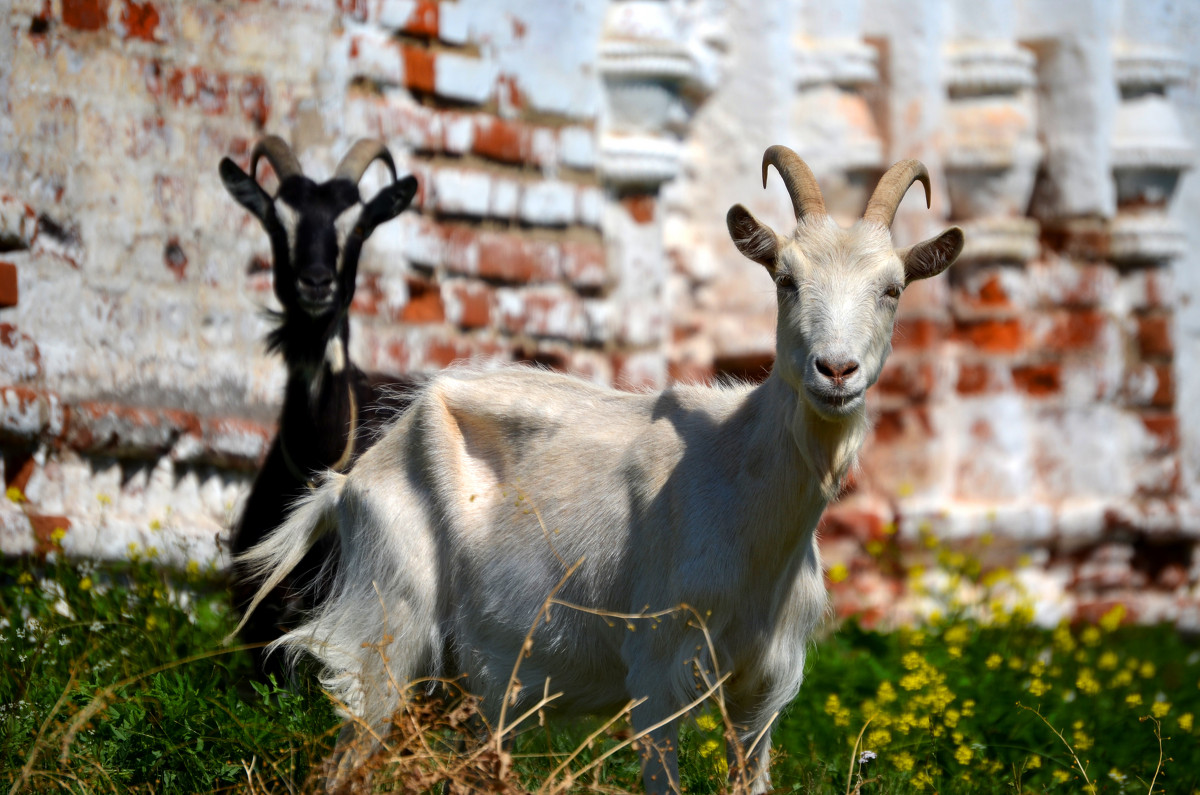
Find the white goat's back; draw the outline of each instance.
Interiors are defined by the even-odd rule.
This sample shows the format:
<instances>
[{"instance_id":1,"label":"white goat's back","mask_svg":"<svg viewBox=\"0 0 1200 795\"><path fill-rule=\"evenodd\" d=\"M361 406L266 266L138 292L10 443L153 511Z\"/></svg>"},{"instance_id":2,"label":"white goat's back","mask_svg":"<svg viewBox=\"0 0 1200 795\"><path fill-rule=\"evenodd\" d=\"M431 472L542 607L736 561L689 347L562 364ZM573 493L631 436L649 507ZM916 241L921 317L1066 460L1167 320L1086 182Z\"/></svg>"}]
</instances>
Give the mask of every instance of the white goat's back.
<instances>
[{"instance_id":1,"label":"white goat's back","mask_svg":"<svg viewBox=\"0 0 1200 795\"><path fill-rule=\"evenodd\" d=\"M397 695L382 697L386 681L467 675L466 688L484 698L485 711L494 718L523 642L543 604L573 564L583 562L557 593L559 599L595 611L634 614L686 605L692 609L658 621L624 621L556 605L534 635L534 646L519 675L530 698L540 694L547 676L567 714L615 710L652 688L675 709L696 695L695 661L712 670L696 617L708 623L721 670L736 674L731 686L770 711L782 707L800 685L805 640L825 611L825 600L812 529L823 505L814 485L799 480L800 462L785 422L762 424L762 388L681 388L654 395L618 393L545 371L516 368L500 372L451 371L438 376L346 478L329 480L272 538L312 535L314 527L332 521L340 535L342 556L332 596L311 620L279 643L314 653L328 668L327 685L361 717L380 701L394 707ZM283 546L256 556L283 562ZM779 488L791 495L780 502L761 499ZM381 669L382 651L389 662L390 677Z\"/></svg>"}]
</instances>

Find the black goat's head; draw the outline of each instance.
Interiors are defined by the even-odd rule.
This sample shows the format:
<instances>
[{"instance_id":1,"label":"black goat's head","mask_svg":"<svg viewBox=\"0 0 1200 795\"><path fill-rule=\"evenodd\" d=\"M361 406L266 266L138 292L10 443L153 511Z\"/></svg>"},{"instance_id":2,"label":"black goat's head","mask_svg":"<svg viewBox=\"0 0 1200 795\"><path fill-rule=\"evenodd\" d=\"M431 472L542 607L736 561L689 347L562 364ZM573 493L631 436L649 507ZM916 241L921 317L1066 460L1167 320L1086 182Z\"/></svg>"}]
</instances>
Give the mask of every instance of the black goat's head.
<instances>
[{"instance_id":1,"label":"black goat's head","mask_svg":"<svg viewBox=\"0 0 1200 795\"><path fill-rule=\"evenodd\" d=\"M354 290L358 259L364 242L377 226L395 217L409 205L417 190L417 180L411 175L398 180L393 159L382 143L368 139L359 140L347 153L330 179L320 184L305 176L289 146L278 136L266 136L252 148L249 175L227 157L220 162L219 170L223 183L235 200L258 218L271 239L274 267L274 290L283 307L285 320L298 320L299 314L315 319L333 319L349 306ZM357 184L368 167L378 159L390 169L393 181L367 202L362 201ZM275 197L270 196L255 179L256 167L261 156L269 160L280 182Z\"/></svg>"}]
</instances>

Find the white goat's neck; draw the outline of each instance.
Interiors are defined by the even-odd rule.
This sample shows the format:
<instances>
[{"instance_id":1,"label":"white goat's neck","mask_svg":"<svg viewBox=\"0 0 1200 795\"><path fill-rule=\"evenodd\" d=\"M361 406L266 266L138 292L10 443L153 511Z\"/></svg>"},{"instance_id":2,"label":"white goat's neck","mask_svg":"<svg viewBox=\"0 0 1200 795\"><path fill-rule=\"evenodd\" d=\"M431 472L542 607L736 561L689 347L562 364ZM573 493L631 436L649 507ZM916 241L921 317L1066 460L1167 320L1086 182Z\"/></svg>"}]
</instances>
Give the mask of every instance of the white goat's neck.
<instances>
[{"instance_id":1,"label":"white goat's neck","mask_svg":"<svg viewBox=\"0 0 1200 795\"><path fill-rule=\"evenodd\" d=\"M836 498L846 475L855 464L869 427L865 409L861 409L843 418L828 420L816 413L800 395L780 377L773 372L762 387L774 391L778 404L787 407L784 422L809 475L816 484L823 499L828 502Z\"/></svg>"}]
</instances>

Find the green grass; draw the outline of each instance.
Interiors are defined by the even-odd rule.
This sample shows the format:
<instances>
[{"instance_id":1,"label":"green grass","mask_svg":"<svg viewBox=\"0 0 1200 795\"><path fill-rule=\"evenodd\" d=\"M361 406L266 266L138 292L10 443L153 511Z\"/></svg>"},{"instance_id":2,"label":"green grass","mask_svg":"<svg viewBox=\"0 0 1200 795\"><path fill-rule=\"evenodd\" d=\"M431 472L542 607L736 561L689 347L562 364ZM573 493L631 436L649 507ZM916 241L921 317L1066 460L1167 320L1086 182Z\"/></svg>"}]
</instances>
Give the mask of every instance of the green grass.
<instances>
[{"instance_id":1,"label":"green grass","mask_svg":"<svg viewBox=\"0 0 1200 795\"><path fill-rule=\"evenodd\" d=\"M1148 793L1200 792L1200 649L1169 627L1123 626L1116 611L1097 624L1044 630L1030 625L1025 607L970 610L949 603L945 614L922 628L880 633L846 622L813 646L807 681L775 732L774 780L778 791L892 793L919 791L947 793L1087 792ZM338 722L326 697L304 674L293 687L254 683L249 655L220 645L233 624L221 582L199 572L166 572L146 561L118 567L7 560L0 563L0 771L14 791L131 792L320 792L319 767L333 746ZM451 768L460 737L470 734L465 707L450 721L429 712L413 715L423 730L409 733L407 750L380 767L376 781L401 791ZM600 724L541 727L536 719L511 749L515 773L498 773L508 759L479 757L505 783L495 791L532 790ZM681 756L685 787L691 792L724 792L721 716L711 709L683 734ZM636 755L627 748L598 763L604 752L628 738L628 727L621 722L581 752L573 771L593 763L572 787L581 791L639 791ZM876 754L874 761L850 767L864 750Z\"/></svg>"}]
</instances>

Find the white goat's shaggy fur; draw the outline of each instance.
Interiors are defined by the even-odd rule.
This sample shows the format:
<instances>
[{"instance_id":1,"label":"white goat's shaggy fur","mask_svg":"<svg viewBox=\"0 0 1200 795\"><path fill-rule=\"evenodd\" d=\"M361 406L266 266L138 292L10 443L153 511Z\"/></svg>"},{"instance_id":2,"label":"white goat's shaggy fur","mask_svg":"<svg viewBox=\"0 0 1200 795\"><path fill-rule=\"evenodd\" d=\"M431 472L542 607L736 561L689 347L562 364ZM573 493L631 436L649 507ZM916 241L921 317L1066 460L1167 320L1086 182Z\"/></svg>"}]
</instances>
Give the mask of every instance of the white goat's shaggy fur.
<instances>
[{"instance_id":1,"label":"white goat's shaggy fur","mask_svg":"<svg viewBox=\"0 0 1200 795\"><path fill-rule=\"evenodd\" d=\"M438 375L347 476L331 475L277 531L245 558L270 578L280 578L321 534L337 531L342 553L331 596L305 624L277 642L290 652L309 651L325 665L325 684L367 726L383 728L404 697L394 687L425 677L466 676L465 687L481 698L486 717L495 722L526 637L547 599L561 581L557 599L586 609L555 606L536 628L518 677L523 684L513 715L539 700L546 679L563 714L616 713L632 699L645 699L631 714L639 731L672 716L696 697L705 671L726 674L724 702L749 754L746 772L755 793L769 790L769 725L802 684L806 642L828 611L815 530L821 514L852 465L868 428L862 393L876 380L888 353L898 293L909 280L939 273L957 254L953 230L910 250L895 252L886 226L868 219L843 230L823 214L800 218L791 237L777 237L741 208L733 208L729 224L737 246L768 267L778 286L777 364L761 386L679 386L657 394L624 394L551 372L520 368L489 372L451 370ZM677 791L677 720L650 732L656 751L643 751L647 790ZM657 621L612 621L594 611L639 614L682 606L693 610ZM693 616L704 620L715 659Z\"/></svg>"}]
</instances>

